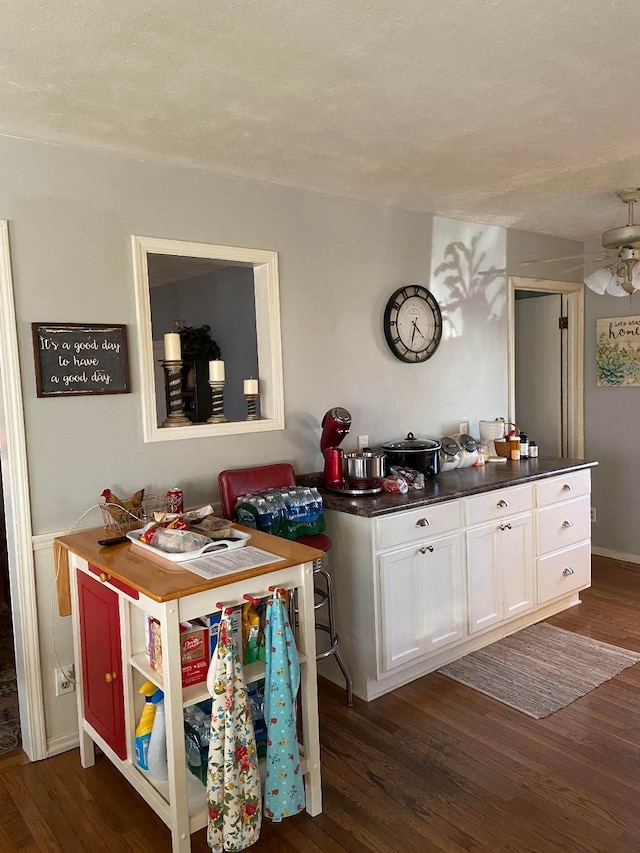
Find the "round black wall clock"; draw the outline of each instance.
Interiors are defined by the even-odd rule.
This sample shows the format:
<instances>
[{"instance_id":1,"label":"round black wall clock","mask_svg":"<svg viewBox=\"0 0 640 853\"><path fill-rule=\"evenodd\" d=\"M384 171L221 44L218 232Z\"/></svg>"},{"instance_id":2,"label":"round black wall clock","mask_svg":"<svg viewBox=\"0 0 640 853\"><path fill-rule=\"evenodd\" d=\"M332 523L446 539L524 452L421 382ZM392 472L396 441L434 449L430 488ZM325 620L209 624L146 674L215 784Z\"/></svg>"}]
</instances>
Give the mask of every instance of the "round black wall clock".
<instances>
[{"instance_id":1,"label":"round black wall clock","mask_svg":"<svg viewBox=\"0 0 640 853\"><path fill-rule=\"evenodd\" d=\"M412 363L419 363L427 360L434 354L440 342L442 334L442 318L440 308L435 298L426 288L416 285L407 285L396 290L388 300L384 315L384 331L387 342L394 356L403 362Z\"/></svg>"}]
</instances>

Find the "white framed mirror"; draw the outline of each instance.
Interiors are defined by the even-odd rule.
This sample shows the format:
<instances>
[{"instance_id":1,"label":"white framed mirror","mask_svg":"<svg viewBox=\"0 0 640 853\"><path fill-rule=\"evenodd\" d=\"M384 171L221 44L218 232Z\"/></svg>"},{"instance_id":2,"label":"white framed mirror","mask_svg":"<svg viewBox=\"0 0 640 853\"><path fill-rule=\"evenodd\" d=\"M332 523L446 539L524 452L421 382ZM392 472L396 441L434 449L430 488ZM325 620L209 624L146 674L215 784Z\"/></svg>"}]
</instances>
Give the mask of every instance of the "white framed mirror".
<instances>
[{"instance_id":1,"label":"white framed mirror","mask_svg":"<svg viewBox=\"0 0 640 853\"><path fill-rule=\"evenodd\" d=\"M278 266L277 252L155 238L133 235L132 242L138 332L144 441L148 442L260 432L284 429L284 412ZM190 419L188 426L163 427L167 412L165 373L162 364L164 357L164 335L186 327L210 326L210 336L220 348L218 359L225 362L224 414L229 420L223 423L207 423L204 413L190 410L189 381L184 379L185 412ZM258 419L248 420L244 379L258 379ZM206 392L210 393L206 375L203 380Z\"/></svg>"}]
</instances>

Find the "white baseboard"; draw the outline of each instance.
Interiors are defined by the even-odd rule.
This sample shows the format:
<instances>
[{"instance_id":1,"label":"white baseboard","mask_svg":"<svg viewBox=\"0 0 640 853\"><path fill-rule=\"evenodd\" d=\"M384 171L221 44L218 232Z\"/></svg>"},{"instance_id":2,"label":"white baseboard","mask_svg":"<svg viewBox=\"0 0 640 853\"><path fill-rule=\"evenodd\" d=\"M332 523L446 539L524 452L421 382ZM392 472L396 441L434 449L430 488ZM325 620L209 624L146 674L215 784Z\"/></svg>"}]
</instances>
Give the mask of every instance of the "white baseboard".
<instances>
[{"instance_id":1,"label":"white baseboard","mask_svg":"<svg viewBox=\"0 0 640 853\"><path fill-rule=\"evenodd\" d=\"M47 741L47 757L49 758L64 752L79 747L79 736L77 730L76 731L55 737L49 738Z\"/></svg>"},{"instance_id":2,"label":"white baseboard","mask_svg":"<svg viewBox=\"0 0 640 853\"><path fill-rule=\"evenodd\" d=\"M595 547L592 544L592 554L610 558L629 563L640 564L640 556L632 554L627 554L613 550Z\"/></svg>"}]
</instances>

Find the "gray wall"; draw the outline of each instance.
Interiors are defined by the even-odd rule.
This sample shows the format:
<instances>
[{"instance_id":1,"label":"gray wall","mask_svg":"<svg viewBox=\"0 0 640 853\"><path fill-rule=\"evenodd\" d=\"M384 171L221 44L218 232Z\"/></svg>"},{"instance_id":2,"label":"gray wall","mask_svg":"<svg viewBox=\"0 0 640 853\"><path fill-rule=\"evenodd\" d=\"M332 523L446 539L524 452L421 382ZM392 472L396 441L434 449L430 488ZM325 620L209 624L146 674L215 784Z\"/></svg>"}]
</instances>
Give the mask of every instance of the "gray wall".
<instances>
[{"instance_id":1,"label":"gray wall","mask_svg":"<svg viewBox=\"0 0 640 853\"><path fill-rule=\"evenodd\" d=\"M596 319L640 316L640 294L621 298L597 295L585 288L585 456L599 461L599 465L593 472L593 491L592 504L597 510L597 522L592 527L593 542L596 547L640 560L640 526L637 513L640 476L640 454L637 444L640 422L640 387L596 387Z\"/></svg>"},{"instance_id":2,"label":"gray wall","mask_svg":"<svg viewBox=\"0 0 640 853\"><path fill-rule=\"evenodd\" d=\"M143 486L154 492L181 485L190 506L218 499L217 474L222 468L288 460L301 472L320 469L320 420L327 409L338 404L351 410L353 427L343 446L353 450L358 434L368 434L372 444L403 437L410 430L420 436L439 436L457 430L458 422L494 418L507 413L506 274L570 279L569 272L520 265L531 257L573 253L582 247L563 241L287 189L185 167L0 137L0 218L9 221L24 400L26 434L34 533L64 532L97 503L105 486L124 496ZM131 247L131 234L278 251L279 259L286 429L278 432L144 444L142 437L140 386ZM37 399L30 326L32 322L120 322L128 326L132 393L124 395ZM587 369L587 455L603 458L597 477L600 492L607 486L611 509L602 508L597 530L610 529L609 542L640 555L637 535L630 540L636 463L623 465L614 433L626 439L635 427L635 419L615 421L613 403L626 394L626 416L637 399L636 390L593 390L593 370ZM384 307L393 290L409 282L429 285L442 305L445 333L437 353L423 365L407 365L392 357L381 329ZM54 572L49 551L38 554L37 578L42 664L48 736L62 736L74 730L74 697L54 698L50 616ZM69 661L71 639L68 621L55 620L58 652ZM97 507L82 522L102 522ZM594 348L588 319L588 354ZM589 311L605 306L588 301Z\"/></svg>"}]
</instances>

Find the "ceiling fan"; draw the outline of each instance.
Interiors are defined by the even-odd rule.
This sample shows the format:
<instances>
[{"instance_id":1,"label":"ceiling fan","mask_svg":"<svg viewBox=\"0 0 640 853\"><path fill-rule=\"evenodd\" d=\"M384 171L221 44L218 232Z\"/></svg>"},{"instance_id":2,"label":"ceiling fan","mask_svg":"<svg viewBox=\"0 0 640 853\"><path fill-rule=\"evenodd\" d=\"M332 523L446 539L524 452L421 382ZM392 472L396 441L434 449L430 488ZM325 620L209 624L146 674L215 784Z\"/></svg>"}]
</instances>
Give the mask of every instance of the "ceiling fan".
<instances>
[{"instance_id":1,"label":"ceiling fan","mask_svg":"<svg viewBox=\"0 0 640 853\"><path fill-rule=\"evenodd\" d=\"M629 207L627 225L605 231L602 235L602 244L604 252L593 260L606 260L606 265L596 270L584 278L585 285L600 296L605 294L621 297L629 295L640 289L640 225L634 222L634 205L640 198L640 187L621 189L616 193L618 198ZM572 258L560 258L544 259L543 263L567 260ZM533 261L525 263L537 263Z\"/></svg>"},{"instance_id":2,"label":"ceiling fan","mask_svg":"<svg viewBox=\"0 0 640 853\"><path fill-rule=\"evenodd\" d=\"M627 225L605 231L602 235L603 249L616 251L612 262L585 277L584 282L591 290L600 295L606 294L616 296L630 295L640 288L640 225L634 223L634 205L640 198L640 187L618 190L617 197L628 206L628 218Z\"/></svg>"}]
</instances>

